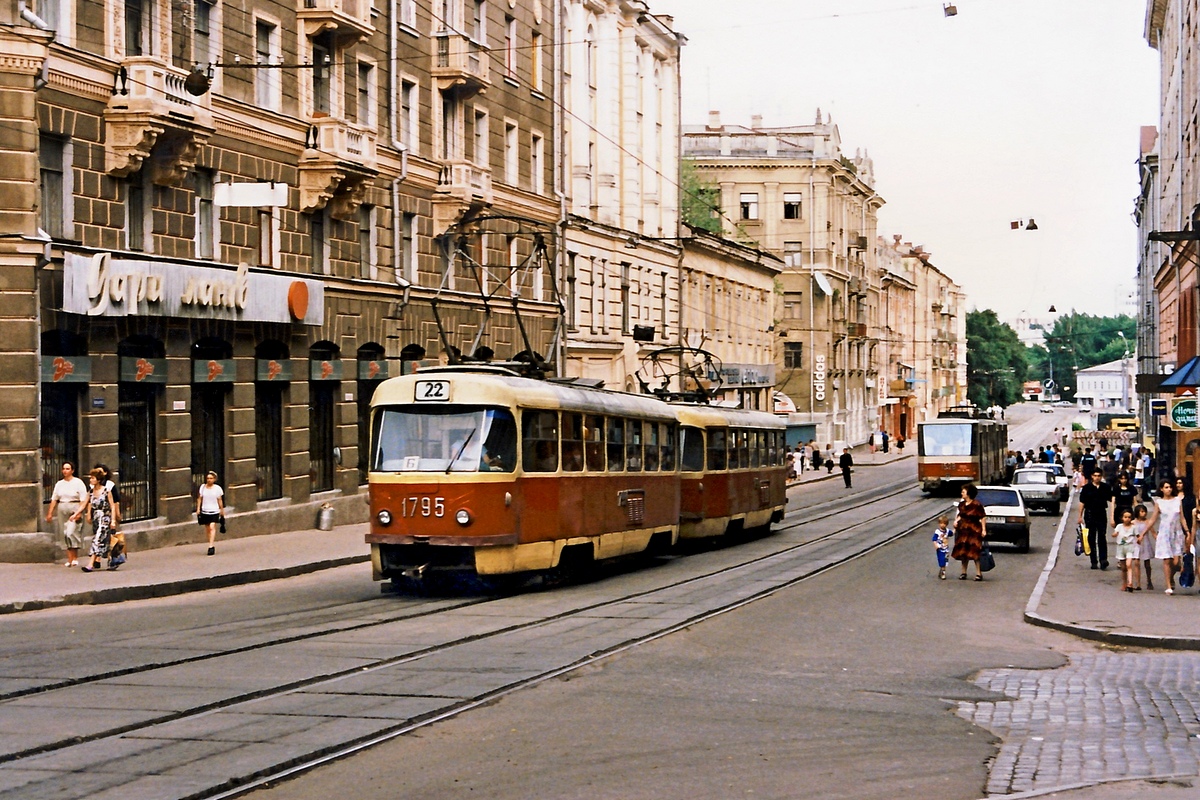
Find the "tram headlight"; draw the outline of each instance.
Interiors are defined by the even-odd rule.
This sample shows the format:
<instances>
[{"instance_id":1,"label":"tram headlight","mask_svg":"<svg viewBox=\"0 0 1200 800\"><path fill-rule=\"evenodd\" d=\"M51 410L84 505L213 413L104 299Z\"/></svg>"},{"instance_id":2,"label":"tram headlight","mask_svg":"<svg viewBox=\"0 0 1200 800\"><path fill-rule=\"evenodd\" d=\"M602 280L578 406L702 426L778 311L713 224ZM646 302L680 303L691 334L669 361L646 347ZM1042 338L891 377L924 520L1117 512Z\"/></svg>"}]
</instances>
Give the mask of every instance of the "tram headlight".
<instances>
[{"instance_id":1,"label":"tram headlight","mask_svg":"<svg viewBox=\"0 0 1200 800\"><path fill-rule=\"evenodd\" d=\"M392 518L390 511L383 509L378 512L377 517L378 522L383 526L387 526L391 524Z\"/></svg>"},{"instance_id":2,"label":"tram headlight","mask_svg":"<svg viewBox=\"0 0 1200 800\"><path fill-rule=\"evenodd\" d=\"M472 521L471 513L465 509L459 509L454 516L459 525L466 526Z\"/></svg>"}]
</instances>

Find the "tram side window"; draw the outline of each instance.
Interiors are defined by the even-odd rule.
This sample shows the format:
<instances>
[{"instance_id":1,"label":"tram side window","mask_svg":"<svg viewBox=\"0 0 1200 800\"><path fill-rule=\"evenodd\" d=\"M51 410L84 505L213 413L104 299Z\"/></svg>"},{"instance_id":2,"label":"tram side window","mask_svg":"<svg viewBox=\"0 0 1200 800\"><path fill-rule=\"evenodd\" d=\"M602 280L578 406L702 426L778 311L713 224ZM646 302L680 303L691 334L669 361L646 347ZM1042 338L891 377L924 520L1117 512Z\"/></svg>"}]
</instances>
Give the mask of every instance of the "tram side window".
<instances>
[{"instance_id":1,"label":"tram side window","mask_svg":"<svg viewBox=\"0 0 1200 800\"><path fill-rule=\"evenodd\" d=\"M619 418L608 418L607 423L607 443L608 465L609 471L624 471L625 465L625 441L624 420Z\"/></svg>"},{"instance_id":2,"label":"tram side window","mask_svg":"<svg viewBox=\"0 0 1200 800\"><path fill-rule=\"evenodd\" d=\"M768 431L764 433L766 441L766 460L764 464L770 466L774 466L778 464L778 433L774 431Z\"/></svg>"},{"instance_id":3,"label":"tram side window","mask_svg":"<svg viewBox=\"0 0 1200 800\"><path fill-rule=\"evenodd\" d=\"M749 431L747 434L749 441L750 466L755 468L761 466L765 463L763 457L763 432L759 431Z\"/></svg>"},{"instance_id":4,"label":"tram side window","mask_svg":"<svg viewBox=\"0 0 1200 800\"><path fill-rule=\"evenodd\" d=\"M686 472L699 472L704 470L704 458L705 452L703 432L698 428L686 426L680 430L682 448L681 469Z\"/></svg>"},{"instance_id":5,"label":"tram side window","mask_svg":"<svg viewBox=\"0 0 1200 800\"><path fill-rule=\"evenodd\" d=\"M650 422L645 424L646 438L644 447L645 457L645 471L658 471L660 464L660 435L661 423Z\"/></svg>"},{"instance_id":6,"label":"tram side window","mask_svg":"<svg viewBox=\"0 0 1200 800\"><path fill-rule=\"evenodd\" d=\"M584 469L584 437L583 414L564 412L562 416L562 469L567 472L578 472Z\"/></svg>"},{"instance_id":7,"label":"tram side window","mask_svg":"<svg viewBox=\"0 0 1200 800\"><path fill-rule=\"evenodd\" d=\"M715 429L708 430L708 441L707 458L709 470L724 470L728 468L727 453L727 442L730 432L726 429Z\"/></svg>"},{"instance_id":8,"label":"tram side window","mask_svg":"<svg viewBox=\"0 0 1200 800\"><path fill-rule=\"evenodd\" d=\"M605 470L605 441L604 437L605 425L604 417L599 415L587 415L584 434L585 438L585 455L587 470L599 472Z\"/></svg>"},{"instance_id":9,"label":"tram side window","mask_svg":"<svg viewBox=\"0 0 1200 800\"><path fill-rule=\"evenodd\" d=\"M671 423L667 423L663 425L663 435L661 447L661 459L660 468L664 471L674 471L676 468L676 449L677 427Z\"/></svg>"},{"instance_id":10,"label":"tram side window","mask_svg":"<svg viewBox=\"0 0 1200 800\"><path fill-rule=\"evenodd\" d=\"M626 467L628 471L640 471L643 467L642 455L643 437L643 423L639 421L628 420L627 425Z\"/></svg>"},{"instance_id":11,"label":"tram side window","mask_svg":"<svg viewBox=\"0 0 1200 800\"><path fill-rule=\"evenodd\" d=\"M555 472L558 468L558 443L557 412L549 411L527 411L523 413L522 424L523 454L524 469L529 472Z\"/></svg>"}]
</instances>

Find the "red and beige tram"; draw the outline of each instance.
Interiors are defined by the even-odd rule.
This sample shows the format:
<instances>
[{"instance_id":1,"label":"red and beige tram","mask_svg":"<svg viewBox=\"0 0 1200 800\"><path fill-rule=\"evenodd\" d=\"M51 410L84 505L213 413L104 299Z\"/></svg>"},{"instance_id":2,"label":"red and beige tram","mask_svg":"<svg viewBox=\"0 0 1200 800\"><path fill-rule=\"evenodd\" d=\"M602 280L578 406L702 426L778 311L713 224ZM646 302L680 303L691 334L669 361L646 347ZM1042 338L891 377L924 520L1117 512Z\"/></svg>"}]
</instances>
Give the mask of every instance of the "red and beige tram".
<instances>
[{"instance_id":1,"label":"red and beige tram","mask_svg":"<svg viewBox=\"0 0 1200 800\"><path fill-rule=\"evenodd\" d=\"M746 410L698 405L673 405L681 426L681 499L680 538L713 537L736 531L760 528L782 519L786 503L786 424L776 415Z\"/></svg>"},{"instance_id":2,"label":"red and beige tram","mask_svg":"<svg viewBox=\"0 0 1200 800\"><path fill-rule=\"evenodd\" d=\"M371 555L375 580L425 575L431 571L472 571L484 576L539 571L642 552L669 550L679 539L681 523L680 423L689 412L655 398L524 378L501 367L442 367L384 381L373 395L369 482ZM732 434L737 469L723 468L709 485L730 498L712 507L722 520L707 535L721 534L737 519L747 526L766 524L783 513L782 428L771 415L715 410L717 415L704 419L692 415L685 424L701 444L708 429L724 434L711 437L713 451ZM758 492L748 500L739 495Z\"/></svg>"},{"instance_id":3,"label":"red and beige tram","mask_svg":"<svg viewBox=\"0 0 1200 800\"><path fill-rule=\"evenodd\" d=\"M918 479L924 491L955 490L966 483L987 484L1004 483L1005 459L1008 446L1007 423L989 418L955 414L918 424Z\"/></svg>"}]
</instances>

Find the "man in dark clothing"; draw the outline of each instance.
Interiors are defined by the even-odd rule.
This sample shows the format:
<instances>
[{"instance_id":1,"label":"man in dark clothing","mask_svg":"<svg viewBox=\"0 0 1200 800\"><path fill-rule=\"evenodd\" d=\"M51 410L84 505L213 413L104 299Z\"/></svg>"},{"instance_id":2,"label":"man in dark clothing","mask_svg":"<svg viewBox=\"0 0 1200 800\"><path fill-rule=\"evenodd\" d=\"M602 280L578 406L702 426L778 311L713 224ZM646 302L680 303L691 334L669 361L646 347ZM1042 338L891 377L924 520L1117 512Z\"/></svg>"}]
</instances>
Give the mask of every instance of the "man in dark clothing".
<instances>
[{"instance_id":1,"label":"man in dark clothing","mask_svg":"<svg viewBox=\"0 0 1200 800\"><path fill-rule=\"evenodd\" d=\"M849 448L847 446L843 451L839 459L839 464L845 484L847 488L851 488L851 476L853 461Z\"/></svg>"},{"instance_id":2,"label":"man in dark clothing","mask_svg":"<svg viewBox=\"0 0 1200 800\"><path fill-rule=\"evenodd\" d=\"M1181 517L1185 530L1193 530L1193 514L1197 506L1197 502L1196 497L1192 490L1191 482L1185 476L1180 476L1176 478L1175 484L1176 494L1181 497Z\"/></svg>"},{"instance_id":3,"label":"man in dark clothing","mask_svg":"<svg viewBox=\"0 0 1200 800\"><path fill-rule=\"evenodd\" d=\"M1080 469L1085 478L1089 478L1097 465L1096 457L1092 453L1092 446L1085 447L1084 455L1080 459Z\"/></svg>"},{"instance_id":4,"label":"man in dark clothing","mask_svg":"<svg viewBox=\"0 0 1200 800\"><path fill-rule=\"evenodd\" d=\"M883 430L881 436L882 452L886 454L889 452L889 436L886 430Z\"/></svg>"},{"instance_id":5,"label":"man in dark clothing","mask_svg":"<svg viewBox=\"0 0 1200 800\"><path fill-rule=\"evenodd\" d=\"M1109 488L1111 492L1115 491L1117 484L1117 476L1121 473L1120 464L1113 453L1110 453L1107 459L1103 463L1101 467L1105 483Z\"/></svg>"},{"instance_id":6,"label":"man in dark clothing","mask_svg":"<svg viewBox=\"0 0 1200 800\"><path fill-rule=\"evenodd\" d=\"M1081 488L1079 498L1080 512L1078 522L1086 528L1092 568L1104 570L1108 568L1106 528L1109 517L1109 504L1112 498L1112 493L1108 486L1102 483L1102 473L1094 470L1090 476L1090 482Z\"/></svg>"}]
</instances>

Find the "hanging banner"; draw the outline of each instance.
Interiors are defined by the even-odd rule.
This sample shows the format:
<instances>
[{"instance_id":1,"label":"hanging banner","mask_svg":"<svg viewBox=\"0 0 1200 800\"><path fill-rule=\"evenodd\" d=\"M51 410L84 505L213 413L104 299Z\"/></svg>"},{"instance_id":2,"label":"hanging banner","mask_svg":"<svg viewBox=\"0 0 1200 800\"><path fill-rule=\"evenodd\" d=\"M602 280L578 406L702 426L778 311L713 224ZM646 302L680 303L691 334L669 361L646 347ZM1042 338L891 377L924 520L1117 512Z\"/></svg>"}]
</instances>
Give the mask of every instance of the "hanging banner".
<instances>
[{"instance_id":1,"label":"hanging banner","mask_svg":"<svg viewBox=\"0 0 1200 800\"><path fill-rule=\"evenodd\" d=\"M91 357L85 356L43 356L41 360L41 382L46 383L85 383L90 382L92 368Z\"/></svg>"},{"instance_id":2,"label":"hanging banner","mask_svg":"<svg viewBox=\"0 0 1200 800\"><path fill-rule=\"evenodd\" d=\"M193 362L193 383L198 384L229 383L235 382L236 369L234 359L198 359Z\"/></svg>"}]
</instances>

